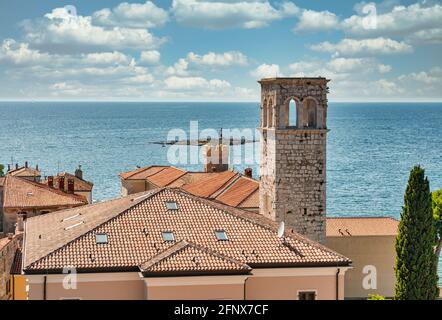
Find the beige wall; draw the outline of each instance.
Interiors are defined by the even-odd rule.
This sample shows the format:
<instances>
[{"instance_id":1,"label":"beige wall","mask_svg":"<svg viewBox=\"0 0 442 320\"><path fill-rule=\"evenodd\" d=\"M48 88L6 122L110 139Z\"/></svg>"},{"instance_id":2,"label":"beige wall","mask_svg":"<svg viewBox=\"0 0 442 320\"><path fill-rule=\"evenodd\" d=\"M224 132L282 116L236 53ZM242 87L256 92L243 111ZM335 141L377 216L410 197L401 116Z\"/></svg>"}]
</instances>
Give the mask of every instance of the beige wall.
<instances>
[{"instance_id":1,"label":"beige wall","mask_svg":"<svg viewBox=\"0 0 442 320\"><path fill-rule=\"evenodd\" d=\"M369 294L377 294L388 297L392 297L394 293L395 278L394 269L396 253L395 250L395 236L382 236L358 237L355 236L351 237L327 237L326 242L326 246L353 260L353 269L347 272L345 284L345 298L367 298ZM370 265L376 267L377 285L377 289L373 289L367 290L363 288L363 279L368 275L363 273L363 268Z\"/></svg>"},{"instance_id":2,"label":"beige wall","mask_svg":"<svg viewBox=\"0 0 442 320\"><path fill-rule=\"evenodd\" d=\"M275 300L279 299L286 300L297 300L299 291L316 291L316 300L336 300L336 278L337 268L327 268L315 269L311 268L289 269L282 268L280 269L264 269L253 270L254 276L248 279L246 285L246 300ZM339 279L339 299L344 299L344 277L348 268L341 268Z\"/></svg>"},{"instance_id":3,"label":"beige wall","mask_svg":"<svg viewBox=\"0 0 442 320\"><path fill-rule=\"evenodd\" d=\"M145 282L148 300L244 300L244 282L247 276L200 276L198 277L183 277L161 278L146 278Z\"/></svg>"},{"instance_id":4,"label":"beige wall","mask_svg":"<svg viewBox=\"0 0 442 320\"><path fill-rule=\"evenodd\" d=\"M148 190L147 188L146 190L146 184L145 180L127 180L121 179L121 195L124 196L130 195L136 193L142 192Z\"/></svg>"},{"instance_id":5,"label":"beige wall","mask_svg":"<svg viewBox=\"0 0 442 320\"><path fill-rule=\"evenodd\" d=\"M50 300L55 299L94 299L171 300L218 300L225 299L244 300L244 292L248 300L262 299L267 300L278 299L297 300L299 291L316 291L318 300L336 300L336 274L337 268L282 268L280 269L254 269L252 275L211 276L142 278L139 273L122 273L82 274L78 275L78 287L74 290L67 290L63 288L63 275L48 275L46 282L46 298ZM33 300L42 300L44 295L44 275L27 275L29 288L28 297ZM344 276L347 268L340 268L341 274L339 281L339 298L344 299Z\"/></svg>"},{"instance_id":6,"label":"beige wall","mask_svg":"<svg viewBox=\"0 0 442 320\"><path fill-rule=\"evenodd\" d=\"M65 289L63 285L64 276L60 275L48 275L46 281L46 300L72 299L93 300L143 300L145 296L144 282L140 277L138 273L105 273L101 274L77 274L77 288ZM40 275L28 275L28 300L44 300L44 276Z\"/></svg>"}]
</instances>

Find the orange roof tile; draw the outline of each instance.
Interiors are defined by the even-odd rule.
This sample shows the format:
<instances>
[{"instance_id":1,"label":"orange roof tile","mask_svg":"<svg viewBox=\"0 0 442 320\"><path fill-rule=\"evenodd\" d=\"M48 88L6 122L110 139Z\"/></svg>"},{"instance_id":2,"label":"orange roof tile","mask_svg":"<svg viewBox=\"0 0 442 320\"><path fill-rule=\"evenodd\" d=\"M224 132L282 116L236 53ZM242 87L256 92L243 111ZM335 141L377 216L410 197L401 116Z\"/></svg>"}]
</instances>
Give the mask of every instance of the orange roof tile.
<instances>
[{"instance_id":1,"label":"orange roof tile","mask_svg":"<svg viewBox=\"0 0 442 320\"><path fill-rule=\"evenodd\" d=\"M72 194L68 194L58 190L50 188L46 185L31 181L21 178L7 175L4 186L4 197L3 208L46 208L64 206L76 206L83 205L88 202L84 197Z\"/></svg>"},{"instance_id":2,"label":"orange roof tile","mask_svg":"<svg viewBox=\"0 0 442 320\"><path fill-rule=\"evenodd\" d=\"M36 169L28 167L20 167L22 168L15 169L8 172L7 174L12 176L21 177L39 177L41 176L40 171L39 171Z\"/></svg>"},{"instance_id":3,"label":"orange roof tile","mask_svg":"<svg viewBox=\"0 0 442 320\"><path fill-rule=\"evenodd\" d=\"M208 198L212 197L215 193L220 192L223 187L225 187L236 179L239 175L238 173L231 171L225 171L216 175L182 187L186 191L194 195Z\"/></svg>"},{"instance_id":4,"label":"orange roof tile","mask_svg":"<svg viewBox=\"0 0 442 320\"><path fill-rule=\"evenodd\" d=\"M107 271L137 271L141 265L153 259L177 243L162 240L162 232L173 232L176 242L185 241L252 267L295 266L323 266L350 265L350 260L341 255L290 230L286 232L286 241L277 238L278 224L258 215L195 196L177 189L157 189L138 197L138 201L128 208L124 206L112 210L113 205L107 204L112 213L105 215L97 214L96 206L102 206L106 203L82 207L81 216L73 218L67 223L65 219L80 210L76 209L55 212L51 214L29 218L26 222L25 251L24 263L26 273L59 272L67 265L76 267L78 272ZM175 270L182 270L188 268L185 254L176 260L177 264L170 265ZM107 233L108 244L97 244L95 238L97 233ZM229 241L219 241L215 235L215 230L225 230ZM172 200L178 203L178 210L168 211L164 202ZM125 201L126 197L115 201ZM67 225L73 226L66 230Z\"/></svg>"},{"instance_id":5,"label":"orange roof tile","mask_svg":"<svg viewBox=\"0 0 442 320\"><path fill-rule=\"evenodd\" d=\"M254 209L255 211L259 211L259 186L258 189L242 201L237 207L244 209Z\"/></svg>"},{"instance_id":6,"label":"orange roof tile","mask_svg":"<svg viewBox=\"0 0 442 320\"><path fill-rule=\"evenodd\" d=\"M249 273L251 268L245 264L230 258L206 248L183 240L172 246L140 266L140 269L145 276L159 274L179 274L183 275L207 273Z\"/></svg>"},{"instance_id":7,"label":"orange roof tile","mask_svg":"<svg viewBox=\"0 0 442 320\"><path fill-rule=\"evenodd\" d=\"M327 237L339 237L362 236L397 236L399 221L390 217L341 217L337 218L327 217L326 232Z\"/></svg>"},{"instance_id":8,"label":"orange roof tile","mask_svg":"<svg viewBox=\"0 0 442 320\"><path fill-rule=\"evenodd\" d=\"M163 187L168 186L168 185L182 176L186 174L186 171L173 167L167 167L155 174L150 176L148 179L151 183L158 187Z\"/></svg>"},{"instance_id":9,"label":"orange roof tile","mask_svg":"<svg viewBox=\"0 0 442 320\"><path fill-rule=\"evenodd\" d=\"M148 167L138 168L138 169L120 174L120 177L125 180L142 180L146 179L150 176L155 174L169 167L165 166L150 166Z\"/></svg>"},{"instance_id":10,"label":"orange roof tile","mask_svg":"<svg viewBox=\"0 0 442 320\"><path fill-rule=\"evenodd\" d=\"M3 187L4 183L5 177L0 177L0 187Z\"/></svg>"},{"instance_id":11,"label":"orange roof tile","mask_svg":"<svg viewBox=\"0 0 442 320\"><path fill-rule=\"evenodd\" d=\"M79 178L72 174L65 172L61 172L63 173L60 173L56 176L54 176L54 188L59 188L59 178L61 177L65 177L65 191L68 188L67 179L73 179L74 181L74 189L76 192L79 191L92 191L93 187L93 183Z\"/></svg>"},{"instance_id":12,"label":"orange roof tile","mask_svg":"<svg viewBox=\"0 0 442 320\"><path fill-rule=\"evenodd\" d=\"M244 177L240 177L226 190L223 193L216 197L216 201L217 200L228 205L236 207L237 206L246 199L257 190L259 189L259 184L255 180L248 178Z\"/></svg>"}]
</instances>

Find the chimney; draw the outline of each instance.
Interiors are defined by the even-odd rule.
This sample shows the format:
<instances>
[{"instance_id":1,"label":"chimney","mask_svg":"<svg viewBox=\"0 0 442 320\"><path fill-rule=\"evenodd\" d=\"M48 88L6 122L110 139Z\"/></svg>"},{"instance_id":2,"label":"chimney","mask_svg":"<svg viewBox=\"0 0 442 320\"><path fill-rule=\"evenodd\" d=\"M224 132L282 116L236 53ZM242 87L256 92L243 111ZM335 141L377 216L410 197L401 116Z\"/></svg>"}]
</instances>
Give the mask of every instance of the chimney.
<instances>
[{"instance_id":1,"label":"chimney","mask_svg":"<svg viewBox=\"0 0 442 320\"><path fill-rule=\"evenodd\" d=\"M246 168L244 172L244 175L247 177L252 178L253 176L253 169L251 168Z\"/></svg>"},{"instance_id":2,"label":"chimney","mask_svg":"<svg viewBox=\"0 0 442 320\"><path fill-rule=\"evenodd\" d=\"M36 171L39 171L39 167L37 163L35 170L36 168Z\"/></svg>"},{"instance_id":3,"label":"chimney","mask_svg":"<svg viewBox=\"0 0 442 320\"><path fill-rule=\"evenodd\" d=\"M74 186L74 179L68 179L68 193L73 194L75 189Z\"/></svg>"},{"instance_id":4,"label":"chimney","mask_svg":"<svg viewBox=\"0 0 442 320\"><path fill-rule=\"evenodd\" d=\"M8 172L11 171L11 166L12 165L8 164Z\"/></svg>"},{"instance_id":5,"label":"chimney","mask_svg":"<svg viewBox=\"0 0 442 320\"><path fill-rule=\"evenodd\" d=\"M15 166L16 170L19 168L18 163L16 163Z\"/></svg>"},{"instance_id":6,"label":"chimney","mask_svg":"<svg viewBox=\"0 0 442 320\"><path fill-rule=\"evenodd\" d=\"M14 234L12 233L7 233L7 238L10 240L12 240L14 236Z\"/></svg>"},{"instance_id":7,"label":"chimney","mask_svg":"<svg viewBox=\"0 0 442 320\"><path fill-rule=\"evenodd\" d=\"M80 179L83 180L83 172L81 168L81 165L79 165L78 169L75 170L75 176Z\"/></svg>"},{"instance_id":8,"label":"chimney","mask_svg":"<svg viewBox=\"0 0 442 320\"><path fill-rule=\"evenodd\" d=\"M28 168L28 161L25 161L25 168Z\"/></svg>"},{"instance_id":9,"label":"chimney","mask_svg":"<svg viewBox=\"0 0 442 320\"><path fill-rule=\"evenodd\" d=\"M54 187L54 177L52 176L48 176L48 185L51 189L52 188Z\"/></svg>"},{"instance_id":10,"label":"chimney","mask_svg":"<svg viewBox=\"0 0 442 320\"><path fill-rule=\"evenodd\" d=\"M58 178L59 184L59 188L60 190L64 190L65 188L65 177L63 176L59 176Z\"/></svg>"}]
</instances>

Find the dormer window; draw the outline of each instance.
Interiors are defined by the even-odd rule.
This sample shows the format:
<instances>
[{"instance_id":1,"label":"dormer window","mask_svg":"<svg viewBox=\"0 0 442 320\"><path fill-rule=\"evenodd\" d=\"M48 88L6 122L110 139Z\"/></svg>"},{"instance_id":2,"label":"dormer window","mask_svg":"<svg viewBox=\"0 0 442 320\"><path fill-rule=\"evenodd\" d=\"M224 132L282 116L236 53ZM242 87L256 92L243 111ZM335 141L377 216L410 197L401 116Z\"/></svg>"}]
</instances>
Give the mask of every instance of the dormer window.
<instances>
[{"instance_id":1,"label":"dormer window","mask_svg":"<svg viewBox=\"0 0 442 320\"><path fill-rule=\"evenodd\" d=\"M96 236L96 244L107 244L108 242L108 237L107 233L97 233Z\"/></svg>"},{"instance_id":2,"label":"dormer window","mask_svg":"<svg viewBox=\"0 0 442 320\"><path fill-rule=\"evenodd\" d=\"M216 230L215 233L216 236L219 241L227 241L229 240L225 231L223 230Z\"/></svg>"},{"instance_id":3,"label":"dormer window","mask_svg":"<svg viewBox=\"0 0 442 320\"><path fill-rule=\"evenodd\" d=\"M178 210L178 206L176 202L174 201L166 201L166 206L168 210Z\"/></svg>"}]
</instances>

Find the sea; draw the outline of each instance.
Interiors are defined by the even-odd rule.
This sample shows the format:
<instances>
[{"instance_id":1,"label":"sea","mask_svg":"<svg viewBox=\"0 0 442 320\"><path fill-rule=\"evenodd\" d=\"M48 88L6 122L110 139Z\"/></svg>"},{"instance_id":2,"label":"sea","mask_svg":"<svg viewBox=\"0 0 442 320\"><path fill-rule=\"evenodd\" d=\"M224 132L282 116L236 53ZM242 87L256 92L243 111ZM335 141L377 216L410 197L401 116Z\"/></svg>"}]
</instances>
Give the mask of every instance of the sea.
<instances>
[{"instance_id":1,"label":"sea","mask_svg":"<svg viewBox=\"0 0 442 320\"><path fill-rule=\"evenodd\" d=\"M0 163L4 164L28 161L31 166L38 165L44 175L51 175L61 171L73 172L81 164L85 179L94 182L93 200L100 201L120 196L120 184L119 173L134 169L138 166L175 164L170 162L171 146L159 143L167 140L177 132L191 137L191 128L197 127L203 136L207 130L234 129L253 131L259 124L260 111L259 103L149 102L0 102ZM409 172L417 164L424 168L432 190L442 189L442 103L329 103L328 113L327 170L327 216L389 216L399 219ZM259 174L259 156L252 159L242 156L236 158L232 167L239 171L252 166L256 178ZM176 165L191 170L201 170L203 164L189 161ZM255 154L259 154L259 143L253 143ZM242 153L247 153L245 144Z\"/></svg>"}]
</instances>

